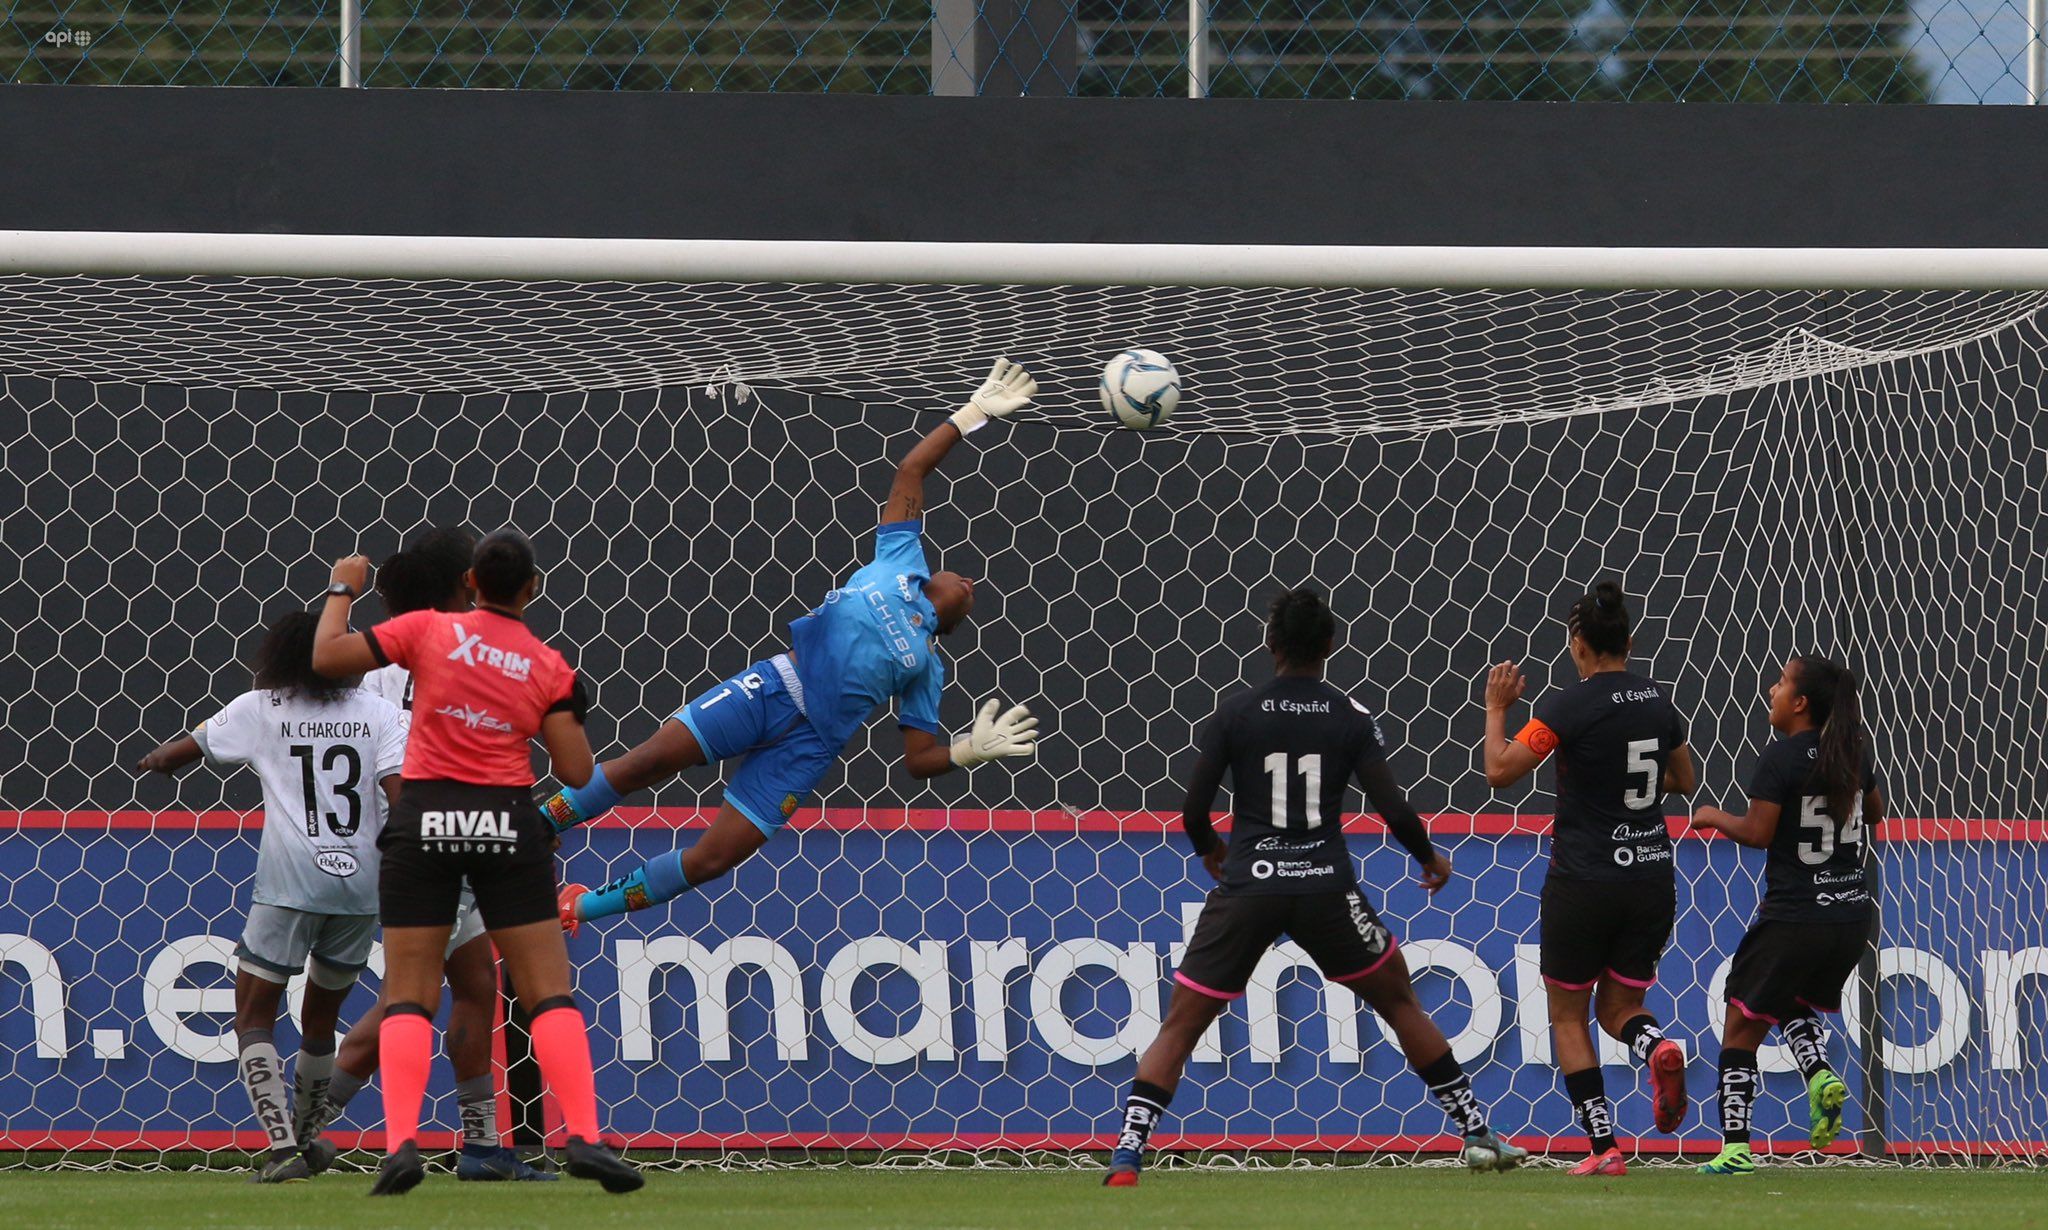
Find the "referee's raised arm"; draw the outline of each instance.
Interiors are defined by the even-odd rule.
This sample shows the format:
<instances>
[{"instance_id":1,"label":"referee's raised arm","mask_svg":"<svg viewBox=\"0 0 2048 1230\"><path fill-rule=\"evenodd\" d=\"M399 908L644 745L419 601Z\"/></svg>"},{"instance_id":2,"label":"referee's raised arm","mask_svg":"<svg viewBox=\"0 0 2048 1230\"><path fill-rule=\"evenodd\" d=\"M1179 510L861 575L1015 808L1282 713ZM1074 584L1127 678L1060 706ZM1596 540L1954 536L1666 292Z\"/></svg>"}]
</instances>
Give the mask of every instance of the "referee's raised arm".
<instances>
[{"instance_id":1,"label":"referee's raised arm","mask_svg":"<svg viewBox=\"0 0 2048 1230\"><path fill-rule=\"evenodd\" d=\"M353 600L361 594L368 580L369 559L361 554L355 554L336 561L313 641L312 664L315 671L329 678L343 678L364 673L382 665L366 634L349 632L349 614Z\"/></svg>"}]
</instances>

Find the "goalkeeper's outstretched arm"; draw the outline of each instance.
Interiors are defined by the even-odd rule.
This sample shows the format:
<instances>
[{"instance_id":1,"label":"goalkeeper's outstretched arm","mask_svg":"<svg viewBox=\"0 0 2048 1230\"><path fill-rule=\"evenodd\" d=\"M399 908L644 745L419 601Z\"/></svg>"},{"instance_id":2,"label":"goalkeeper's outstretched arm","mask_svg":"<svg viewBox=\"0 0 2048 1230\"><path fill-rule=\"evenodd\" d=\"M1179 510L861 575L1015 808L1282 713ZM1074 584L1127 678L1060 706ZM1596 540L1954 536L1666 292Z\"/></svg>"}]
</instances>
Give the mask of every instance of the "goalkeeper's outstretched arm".
<instances>
[{"instance_id":1,"label":"goalkeeper's outstretched arm","mask_svg":"<svg viewBox=\"0 0 2048 1230\"><path fill-rule=\"evenodd\" d=\"M1028 403L1037 390L1036 382L1018 365L1001 358L994 365L988 378L964 405L919 442L898 466L882 515L883 525L922 519L925 507L924 481L958 441L995 418L1007 416Z\"/></svg>"}]
</instances>

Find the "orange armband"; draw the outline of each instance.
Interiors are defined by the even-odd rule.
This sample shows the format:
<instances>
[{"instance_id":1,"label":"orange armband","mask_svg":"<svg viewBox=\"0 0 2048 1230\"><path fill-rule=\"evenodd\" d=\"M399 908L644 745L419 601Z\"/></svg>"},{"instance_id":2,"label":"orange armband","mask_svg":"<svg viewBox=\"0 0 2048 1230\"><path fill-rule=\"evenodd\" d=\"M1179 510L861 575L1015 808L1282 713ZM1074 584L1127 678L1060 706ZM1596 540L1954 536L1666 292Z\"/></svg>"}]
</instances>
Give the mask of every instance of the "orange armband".
<instances>
[{"instance_id":1,"label":"orange armband","mask_svg":"<svg viewBox=\"0 0 2048 1230\"><path fill-rule=\"evenodd\" d=\"M1540 759L1545 758L1556 749L1560 741L1556 733L1542 721L1532 718L1513 738L1536 754Z\"/></svg>"}]
</instances>

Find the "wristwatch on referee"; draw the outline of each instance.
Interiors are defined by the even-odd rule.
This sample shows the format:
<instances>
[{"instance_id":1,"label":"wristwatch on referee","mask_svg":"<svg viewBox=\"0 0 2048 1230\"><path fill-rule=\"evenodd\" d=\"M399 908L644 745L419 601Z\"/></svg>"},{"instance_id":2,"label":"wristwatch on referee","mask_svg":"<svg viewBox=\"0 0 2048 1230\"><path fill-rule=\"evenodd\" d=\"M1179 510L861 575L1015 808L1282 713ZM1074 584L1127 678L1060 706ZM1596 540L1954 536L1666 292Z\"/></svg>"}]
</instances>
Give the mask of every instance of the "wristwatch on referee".
<instances>
[{"instance_id":1,"label":"wristwatch on referee","mask_svg":"<svg viewBox=\"0 0 2048 1230\"><path fill-rule=\"evenodd\" d=\"M326 597L344 596L352 600L359 596L358 591L353 587L341 581L333 581L326 591Z\"/></svg>"}]
</instances>

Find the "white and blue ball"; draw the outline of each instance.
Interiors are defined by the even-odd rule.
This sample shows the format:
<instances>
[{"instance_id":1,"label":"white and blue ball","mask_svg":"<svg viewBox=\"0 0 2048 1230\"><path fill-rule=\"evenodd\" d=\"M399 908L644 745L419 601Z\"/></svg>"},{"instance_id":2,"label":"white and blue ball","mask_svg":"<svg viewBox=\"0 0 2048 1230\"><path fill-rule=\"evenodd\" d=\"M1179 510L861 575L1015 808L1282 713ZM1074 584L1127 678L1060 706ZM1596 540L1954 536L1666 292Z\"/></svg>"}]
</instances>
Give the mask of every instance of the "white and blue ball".
<instances>
[{"instance_id":1,"label":"white and blue ball","mask_svg":"<svg viewBox=\"0 0 2048 1230\"><path fill-rule=\"evenodd\" d=\"M1180 391L1178 375L1172 363L1157 351L1136 348L1123 351L1109 361L1101 378L1100 395L1103 407L1125 427L1136 429L1150 428L1166 421L1177 407Z\"/></svg>"}]
</instances>

